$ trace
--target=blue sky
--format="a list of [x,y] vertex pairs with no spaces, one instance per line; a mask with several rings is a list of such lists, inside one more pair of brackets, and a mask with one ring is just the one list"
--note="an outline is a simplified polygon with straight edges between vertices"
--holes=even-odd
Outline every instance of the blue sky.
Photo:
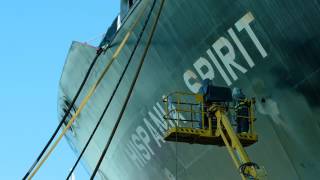
[[[69,0],[65,1],[59,0],[33,0],[23,1],[11,0],[0,2],[0,106],[0,163],[0,179],[20,179],[31,165],[58,124],[57,115],[57,99],[58,85],[65,58],[70,45],[73,40],[82,41],[87,41],[102,34],[110,24],[119,11],[119,0],[108,0]],[[76,158],[64,138],[52,155],[41,169],[34,179],[64,179]],[[76,179],[87,179],[88,175],[80,164],[76,172]]]

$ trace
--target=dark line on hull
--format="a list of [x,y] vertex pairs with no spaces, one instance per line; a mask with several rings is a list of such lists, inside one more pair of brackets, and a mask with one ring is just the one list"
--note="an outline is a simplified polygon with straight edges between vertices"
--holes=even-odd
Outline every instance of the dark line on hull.
[[131,53],[128,61],[117,83],[108,102],[103,111],[103,112],[100,117],[97,124],[96,125],[90,136],[81,152],[74,165],[68,175],[66,179],[67,180],[71,177],[72,174],[82,157],[90,143],[104,117],[105,114],[110,105],[119,86],[126,72],[138,46],[141,40],[143,34],[145,30],[146,26],[149,21],[150,17],[155,5],[155,1],[157,0],[154,0],[151,8],[147,17],[145,21],[142,29],[139,34],[137,41]]
[[160,6],[159,10],[156,17],[155,21],[153,25],[145,48],[140,62],[139,65],[132,82],[128,93],[125,100],[124,104],[119,115],[114,127],[112,131],[105,147],[94,170],[92,176],[91,174],[90,180],[93,180],[106,154],[114,136],[119,124],[121,120],[127,105],[130,98],[135,85],[139,75],[146,56],[148,52],[153,36],[157,26],[160,15],[162,11],[165,0],[162,0]]
[[22,179],[24,180],[27,179],[27,178],[33,170],[34,168],[38,163],[54,139],[59,131],[59,130],[64,123],[66,119],[69,115],[74,105],[82,90],[85,84],[86,83],[91,71],[99,56],[101,55],[102,51],[99,51],[94,58],[86,74],[84,79],[81,84],[77,92],[68,108],[66,113],[65,114],[57,127],[47,143],[39,155],[36,160],[28,171]]
[[[58,125],[53,134],[37,158],[28,171],[22,179],[24,180],[28,177],[42,157],[50,145],[57,134],[63,123],[69,115],[71,111],[85,84],[98,58],[102,53],[103,51],[100,50],[100,52],[98,49],[97,53],[89,67],[81,84],[69,107],[67,111]],[[120,28],[113,37],[110,44],[108,44],[108,45],[104,51],[105,51],[111,47],[114,46],[114,41],[120,31],[123,27],[123,25]],[[138,5],[143,1],[141,0],[137,3],[137,5],[133,7],[132,11],[129,12],[129,13],[124,19],[122,24],[124,24],[125,24]]]

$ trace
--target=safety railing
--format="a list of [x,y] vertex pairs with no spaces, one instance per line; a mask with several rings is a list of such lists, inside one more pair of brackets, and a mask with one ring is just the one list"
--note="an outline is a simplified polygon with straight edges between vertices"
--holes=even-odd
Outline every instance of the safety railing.
[[205,114],[204,113],[204,108],[203,99],[201,94],[197,94],[181,92],[174,92],[162,98],[165,105],[165,113],[164,118],[167,122],[168,125],[167,130],[169,129],[169,124],[173,124],[167,121],[171,121],[174,123],[175,127],[186,127],[199,128],[199,124],[201,123],[204,118]]
[[[164,118],[167,122],[167,130],[169,130],[169,125],[173,123],[176,128],[179,127],[183,128],[185,127],[189,128],[202,129],[216,129],[216,118],[211,108],[211,114],[209,109],[213,105],[210,103],[206,103],[204,102],[202,94],[197,94],[182,92],[173,92],[168,95],[163,97],[163,101],[165,106],[165,113]],[[255,132],[254,125],[255,118],[254,111],[255,98],[249,99],[238,100],[237,102],[229,103],[225,103],[221,102],[213,103],[216,108],[223,109],[228,116],[230,120],[231,125],[235,128],[240,125],[239,118],[246,119],[249,124],[248,131],[249,134],[253,134]],[[239,111],[246,112],[243,116]]]

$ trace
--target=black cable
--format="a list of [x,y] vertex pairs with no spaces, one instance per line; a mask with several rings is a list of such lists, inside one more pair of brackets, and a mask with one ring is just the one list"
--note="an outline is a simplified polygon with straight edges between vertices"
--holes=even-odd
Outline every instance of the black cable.
[[119,124],[121,120],[129,100],[131,96],[132,92],[137,80],[139,75],[146,56],[152,40],[158,21],[162,10],[163,6],[165,0],[162,0],[161,3],[158,14],[157,15],[154,23],[148,40],[139,65],[132,82],[128,93],[126,97],[125,101],[120,113],[113,129],[105,147],[96,165],[92,175],[91,174],[90,180],[93,180],[104,158],[109,147],[117,129]]
[[82,157],[87,148],[91,141],[104,117],[105,114],[110,105],[119,86],[127,70],[135,52],[141,40],[141,39],[151,15],[155,5],[155,1],[157,0],[154,0],[151,8],[145,21],[142,29],[139,34],[138,38],[133,49],[131,53],[128,61],[112,93],[110,98],[101,115],[95,127],[85,145],[77,159],[74,165],[68,175],[66,179],[67,180],[71,177],[72,174]]
[[77,92],[67,110],[59,124],[52,135],[47,143],[39,155],[36,160],[25,175],[22,179],[25,180],[33,170],[36,165],[40,160],[47,149],[52,142],[64,122],[69,115],[75,103],[83,88],[86,82],[93,67],[98,58],[101,54],[104,51],[97,51],[97,53],[94,58],[86,74],[84,79],[81,84]]
[[[27,178],[33,170],[34,168],[40,160],[48,148],[59,131],[64,122],[69,115],[73,107],[83,88],[90,74],[90,73],[98,58],[102,53],[108,49],[113,46],[114,42],[113,42],[118,33],[122,28],[122,25],[120,28],[113,37],[110,44],[104,49],[103,49],[100,47],[97,51],[97,53],[89,67],[85,75],[85,77],[80,86],[70,105],[64,115],[62,119],[58,125],[54,132],[45,146],[28,171],[22,179],[24,180],[28,179]],[[133,9],[125,19],[124,18],[123,24],[129,19],[128,17],[131,15],[133,11]],[[136,6],[133,8],[136,8],[141,2],[141,0],[140,0]]]

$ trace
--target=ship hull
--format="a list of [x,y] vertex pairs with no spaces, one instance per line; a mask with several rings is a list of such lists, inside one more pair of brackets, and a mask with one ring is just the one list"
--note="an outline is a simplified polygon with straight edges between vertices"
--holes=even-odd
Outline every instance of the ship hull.
[[[203,0],[199,1],[183,0],[176,1],[166,0],[162,13],[150,48],[131,97],[113,141],[97,175],[104,179],[240,179],[239,174],[225,148],[212,146],[169,142],[165,142],[161,139],[163,118],[162,96],[175,91],[197,92],[202,79],[209,78],[218,86],[241,87],[246,95],[257,99],[256,110],[256,130],[259,135],[259,142],[247,148],[251,160],[266,168],[269,179],[316,179],[320,171],[320,89],[319,85],[320,75],[320,41],[318,27],[320,27],[320,6],[318,1],[293,0],[289,1],[269,0],[254,1],[244,0]],[[144,21],[142,19],[128,42],[66,136],[73,150],[79,154],[103,111],[131,53]],[[89,172],[93,170],[107,141],[122,106],[143,51],[150,29],[149,25],[113,101],[83,158]],[[59,99],[59,113],[63,114],[63,108],[74,96],[96,52],[96,48],[75,42],[71,46],[60,82]],[[74,110],[78,107],[81,101],[98,77],[129,28],[145,5],[150,8],[151,0],[139,3],[117,34],[110,49],[98,59],[82,92],[75,105]],[[156,10],[160,7],[158,2],[150,21],[154,21]]]

